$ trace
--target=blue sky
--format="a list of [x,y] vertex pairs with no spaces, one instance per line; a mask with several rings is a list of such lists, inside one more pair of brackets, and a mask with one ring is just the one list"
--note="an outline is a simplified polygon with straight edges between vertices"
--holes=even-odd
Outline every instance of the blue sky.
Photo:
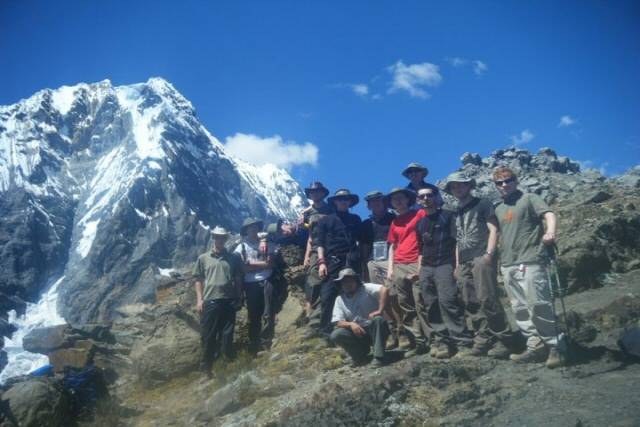
[[167,1],[0,1],[0,104],[11,104],[43,88],[108,79],[118,85],[145,81],[154,75],[166,78],[193,103],[203,124],[223,142],[230,136],[241,155],[247,144],[266,144],[303,184],[318,178],[332,189],[345,186],[361,194],[375,188],[386,190],[405,182],[399,172],[410,160],[427,164],[434,182],[458,167],[460,154],[469,150],[485,156],[492,150],[517,143],[534,152],[544,145],[615,175],[640,162],[640,2],[631,1],[448,2],[404,1],[243,2]]

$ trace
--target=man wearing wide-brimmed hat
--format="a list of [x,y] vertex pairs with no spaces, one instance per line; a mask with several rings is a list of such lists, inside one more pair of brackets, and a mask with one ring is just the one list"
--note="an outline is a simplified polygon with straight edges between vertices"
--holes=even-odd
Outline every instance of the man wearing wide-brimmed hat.
[[426,214],[422,209],[417,210],[412,208],[416,201],[416,192],[407,188],[394,188],[387,195],[396,214],[389,230],[388,241],[390,245],[387,277],[397,293],[399,304],[402,310],[402,322],[404,331],[410,343],[405,347],[409,354],[422,354],[427,351],[426,342],[426,332],[417,315],[417,310],[423,311],[422,299],[418,282],[419,262],[419,252],[416,225]]
[[367,193],[364,198],[371,213],[369,217],[362,222],[361,230],[362,256],[363,261],[366,265],[364,272],[365,281],[386,286],[389,290],[389,315],[393,341],[389,348],[396,348],[399,344],[399,337],[401,322],[401,310],[398,304],[395,288],[391,287],[387,279],[389,244],[387,240],[390,226],[395,216],[389,209],[388,199],[382,192],[377,190]]
[[241,229],[242,240],[235,249],[235,253],[240,256],[244,264],[244,293],[246,298],[249,324],[249,352],[254,355],[262,349],[270,348],[274,333],[275,325],[275,313],[273,309],[273,285],[271,281],[275,250],[275,245],[267,243],[266,235],[258,236],[264,226],[263,221],[255,218],[247,218],[243,223]]
[[226,250],[225,245],[230,235],[223,227],[217,226],[212,230],[213,246],[211,250],[199,256],[193,268],[193,276],[195,281],[196,301],[196,307],[201,316],[201,336],[203,351],[200,369],[210,377],[213,363],[222,353],[229,359],[234,357],[233,338],[237,308],[241,305],[243,292],[242,288],[243,268],[238,257]]
[[428,168],[416,162],[412,162],[402,171],[402,175],[410,181],[405,188],[412,190],[417,194],[418,191],[423,188],[431,188],[434,192],[436,194],[438,203],[442,204],[443,201],[438,187],[430,183],[426,183],[425,179],[429,173]]
[[476,184],[475,180],[463,172],[453,172],[446,180],[445,192],[454,196],[458,202],[456,217],[457,264],[456,273],[458,284],[461,289],[467,317],[470,321],[474,334],[474,343],[470,353],[474,356],[486,355],[496,358],[508,358],[510,353],[509,348],[513,342],[513,334],[498,295],[497,278],[497,258],[496,249],[498,237],[498,227],[493,205],[490,200],[473,196],[472,192]]
[[319,218],[333,212],[333,207],[323,200],[329,195],[329,191],[320,181],[316,181],[304,189],[305,194],[312,204],[308,208],[303,211],[300,221],[302,227],[307,230],[308,234],[306,245],[304,260],[304,265],[306,269],[305,288],[306,303],[305,308],[311,324],[317,326],[319,322],[319,316],[312,316],[313,311],[319,311],[320,293],[320,286],[323,280],[320,276],[318,271],[319,267],[317,252],[317,245],[311,238],[313,229]]
[[360,264],[358,240],[361,221],[359,216],[349,212],[349,208],[357,204],[359,200],[358,196],[345,189],[340,189],[328,200],[335,206],[335,212],[321,217],[313,228],[311,239],[317,245],[318,257],[318,268],[319,274],[323,281],[320,290],[320,321],[319,330],[324,334],[328,335],[331,330],[330,320],[335,300],[339,290],[333,280],[341,269],[346,266],[356,270],[360,270]]
[[383,286],[370,283],[362,283],[360,277],[353,269],[345,268],[340,271],[338,276],[334,281],[341,289],[341,294],[337,298],[333,307],[331,320],[335,327],[330,337],[331,341],[345,350],[352,357],[352,366],[359,366],[367,363],[369,350],[373,347],[374,366],[378,367],[385,363],[385,345],[389,332],[388,324],[382,315],[387,305],[388,290]]
[[351,213],[350,209],[359,203],[359,197],[355,194],[351,193],[348,189],[338,189],[335,194],[327,199],[328,203],[333,206],[335,214],[344,225],[351,243],[351,248],[347,262],[349,266],[359,273],[361,272],[361,261],[359,244],[360,244],[361,219],[359,215]]

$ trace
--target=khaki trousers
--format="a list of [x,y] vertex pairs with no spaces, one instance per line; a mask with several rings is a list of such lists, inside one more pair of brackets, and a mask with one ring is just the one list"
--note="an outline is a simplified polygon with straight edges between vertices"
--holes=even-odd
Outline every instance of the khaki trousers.
[[501,267],[506,291],[509,297],[518,327],[527,339],[527,348],[532,349],[539,348],[543,343],[549,346],[557,346],[556,326],[549,283],[546,266],[538,264],[525,264]]

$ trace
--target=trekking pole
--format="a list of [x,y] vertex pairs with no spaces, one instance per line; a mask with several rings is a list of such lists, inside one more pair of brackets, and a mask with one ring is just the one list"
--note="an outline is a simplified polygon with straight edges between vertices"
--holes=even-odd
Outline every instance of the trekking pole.
[[[549,265],[547,269],[547,273],[552,299],[552,311],[555,318],[556,314],[555,303],[556,298],[560,300],[562,315],[562,319],[565,326],[565,333],[563,334],[560,330],[556,321],[556,333],[558,340],[558,348],[561,354],[566,352],[568,350],[568,346],[564,339],[564,334],[570,340],[569,325],[568,325],[566,308],[564,301],[564,291],[562,287],[557,264],[557,246],[554,244],[546,247]],[[553,270],[553,278],[552,275],[551,270]]]

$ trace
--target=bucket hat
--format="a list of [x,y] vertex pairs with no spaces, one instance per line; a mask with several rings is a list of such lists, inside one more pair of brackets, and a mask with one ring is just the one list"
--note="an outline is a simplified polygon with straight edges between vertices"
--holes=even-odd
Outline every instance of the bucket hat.
[[349,202],[349,207],[353,207],[359,203],[359,199],[358,195],[352,193],[347,189],[340,189],[335,192],[333,196],[328,198],[327,200],[329,204],[333,204],[333,202],[337,199],[345,198],[349,199],[350,203]]
[[470,183],[472,189],[476,187],[476,183],[475,179],[468,176],[462,172],[453,172],[448,176],[446,180],[446,184],[444,190],[447,193],[451,194],[450,184],[454,182],[466,183]]
[[343,268],[339,273],[337,278],[333,280],[336,283],[342,283],[342,281],[346,278],[354,278],[359,282],[357,283],[362,283],[362,282],[359,275],[351,268]]
[[387,198],[390,200],[393,195],[398,193],[402,193],[406,195],[409,199],[409,205],[411,205],[415,204],[416,199],[417,195],[413,190],[407,188],[398,187],[394,188],[387,194]]
[[309,192],[319,190],[323,192],[324,193],[323,198],[325,198],[330,192],[321,182],[317,181],[310,183],[310,186],[306,187],[304,190],[305,195],[309,198]]
[[429,173],[429,169],[424,166],[418,163],[414,162],[412,162],[402,171],[402,175],[409,179],[409,172],[413,170],[418,170],[423,172],[426,177]]
[[230,234],[225,228],[220,226],[216,226],[211,232],[212,235],[215,236],[221,236],[229,238]]
[[245,235],[246,231],[247,228],[253,225],[259,224],[261,230],[264,224],[265,223],[261,220],[254,218],[248,218],[244,220],[240,230],[241,235]]

